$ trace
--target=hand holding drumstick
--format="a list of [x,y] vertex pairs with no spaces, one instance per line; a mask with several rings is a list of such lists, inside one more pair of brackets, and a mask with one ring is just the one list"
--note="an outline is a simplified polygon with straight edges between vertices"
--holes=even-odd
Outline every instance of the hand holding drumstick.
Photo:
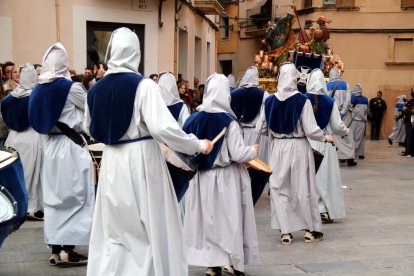
[[258,153],[260,150],[260,145],[258,144],[253,144],[252,146]]

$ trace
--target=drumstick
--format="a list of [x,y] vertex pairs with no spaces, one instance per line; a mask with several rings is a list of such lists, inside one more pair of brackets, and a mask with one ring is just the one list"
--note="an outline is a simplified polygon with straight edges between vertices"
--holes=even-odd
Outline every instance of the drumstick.
[[259,144],[260,139],[262,132],[262,131],[265,121],[262,121],[262,123],[258,134],[256,139],[256,143],[254,144]]
[[224,127],[222,131],[212,140],[212,144],[214,145],[222,136],[224,136],[227,130],[227,127]]

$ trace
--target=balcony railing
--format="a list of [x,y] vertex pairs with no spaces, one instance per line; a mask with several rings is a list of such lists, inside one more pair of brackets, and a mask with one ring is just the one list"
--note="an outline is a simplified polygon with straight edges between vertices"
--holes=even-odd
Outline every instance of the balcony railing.
[[217,0],[194,0],[194,7],[201,11],[203,13],[207,15],[218,15],[223,13],[224,9]]
[[401,0],[401,8],[403,9],[414,8],[414,0]]
[[244,29],[244,34],[249,37],[261,36],[265,34],[267,30],[268,26],[268,22],[273,20],[276,16],[277,6],[272,4],[271,13],[267,15],[260,13],[260,8],[246,10],[246,16],[240,25],[240,29]]
[[337,0],[336,3],[336,8],[354,8],[355,6],[355,0]]

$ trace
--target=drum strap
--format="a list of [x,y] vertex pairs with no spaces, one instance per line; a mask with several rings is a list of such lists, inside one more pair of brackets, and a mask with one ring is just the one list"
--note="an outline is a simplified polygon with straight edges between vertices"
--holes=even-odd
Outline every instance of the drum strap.
[[82,147],[85,147],[87,144],[86,140],[82,135],[72,128],[71,128],[66,124],[61,122],[57,122],[56,125],[59,130],[70,139],[75,143]]
[[153,137],[151,136],[143,136],[145,137],[141,137],[133,139],[128,140],[124,140],[116,141],[118,142],[111,144],[114,145],[121,144],[132,143],[141,141],[146,140],[153,139]]

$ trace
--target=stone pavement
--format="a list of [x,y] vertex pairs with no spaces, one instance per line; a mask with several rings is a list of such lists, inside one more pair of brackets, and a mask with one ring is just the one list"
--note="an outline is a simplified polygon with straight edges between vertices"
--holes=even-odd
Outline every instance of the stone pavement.
[[[294,233],[294,242],[286,247],[280,243],[280,234],[270,228],[270,207],[267,193],[263,194],[255,209],[261,260],[260,265],[247,266],[246,271],[249,275],[256,276],[285,275],[301,275],[305,274],[324,275],[414,275],[414,159],[397,156],[402,148],[388,145],[386,141],[366,141],[366,160],[359,160],[356,167],[349,168],[345,165],[340,165],[343,181],[347,210],[347,218],[322,227],[326,238],[319,243],[307,244],[303,241],[303,232]],[[49,266],[47,261],[50,253],[43,242],[42,222],[26,222],[20,230],[10,236],[0,250],[0,275],[85,275],[86,267],[60,268]],[[190,276],[203,275],[204,268],[190,267]],[[87,253],[87,247],[83,247],[78,250],[82,253]]]

